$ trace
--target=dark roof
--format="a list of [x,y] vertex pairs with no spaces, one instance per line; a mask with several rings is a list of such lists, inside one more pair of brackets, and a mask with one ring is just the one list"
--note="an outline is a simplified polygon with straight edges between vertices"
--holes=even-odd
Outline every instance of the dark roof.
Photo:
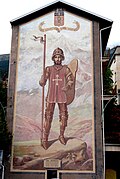
[[64,9],[77,15],[79,15],[86,18],[90,20],[94,20],[99,22],[100,24],[100,29],[103,28],[108,27],[106,26],[110,26],[112,25],[112,21],[107,19],[108,18],[105,18],[101,16],[97,15],[86,10],[75,6],[67,3],[63,1],[58,0],[54,2],[36,10],[24,15],[10,21],[11,25],[18,25],[31,20],[45,14],[50,12],[59,7],[60,8],[64,8]]
[[108,65],[108,67],[110,67],[115,57],[115,55],[120,55],[120,50],[119,51],[118,53],[117,51],[118,47],[120,49],[120,46],[117,46],[113,47],[110,51],[110,57]]
[[[56,9],[57,8],[62,8],[69,12],[71,12],[77,15],[88,19],[92,21],[96,21],[99,22],[101,32],[101,36],[103,40],[102,41],[102,49],[105,50],[109,36],[111,29],[111,28],[113,21],[110,20],[101,16],[97,15],[86,10],[75,6],[65,2],[66,1],[62,1],[58,0],[38,9],[22,16],[15,19],[10,22],[12,26],[20,25],[24,23],[28,22],[33,19],[39,17]],[[105,27],[105,30],[101,30],[104,29]]]

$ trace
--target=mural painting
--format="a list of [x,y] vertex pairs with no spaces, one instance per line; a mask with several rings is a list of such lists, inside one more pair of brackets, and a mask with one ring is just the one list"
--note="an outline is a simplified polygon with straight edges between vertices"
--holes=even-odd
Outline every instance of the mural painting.
[[14,121],[12,151],[12,158],[11,171],[45,171],[45,165],[48,160],[60,161],[59,172],[95,172],[94,124],[94,95],[93,91],[94,87],[93,68],[92,32],[92,22],[63,10],[64,9],[58,9],[20,26],[19,33],[17,68],[14,110]]

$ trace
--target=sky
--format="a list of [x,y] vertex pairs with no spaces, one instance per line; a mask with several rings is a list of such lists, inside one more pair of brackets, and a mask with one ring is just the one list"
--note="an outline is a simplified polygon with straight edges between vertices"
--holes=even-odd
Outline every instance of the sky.
[[[54,0],[9,0],[11,1],[5,0],[1,0],[0,11],[0,54],[6,54],[10,53],[11,49],[11,44],[12,30],[11,26],[10,21],[24,15],[43,7],[50,4],[51,3],[56,1]],[[62,2],[64,2],[68,3],[72,5],[90,12],[105,18],[105,19],[112,20],[113,22],[112,28],[110,34],[107,46],[111,48],[117,45],[120,45],[120,14],[119,16],[120,9],[119,4],[119,0],[110,1],[108,0],[66,0]]]

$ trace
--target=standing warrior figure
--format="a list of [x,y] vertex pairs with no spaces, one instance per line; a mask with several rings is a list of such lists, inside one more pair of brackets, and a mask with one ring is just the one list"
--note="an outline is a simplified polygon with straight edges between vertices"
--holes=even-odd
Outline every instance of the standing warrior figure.
[[46,67],[45,70],[44,75],[42,75],[40,82],[39,82],[42,87],[46,85],[47,79],[49,82],[48,91],[46,99],[46,100],[45,119],[43,127],[43,134],[42,145],[45,150],[48,148],[48,138],[50,131],[55,105],[57,102],[59,110],[60,132],[59,138],[58,138],[61,143],[61,144],[65,145],[66,143],[65,137],[64,136],[64,132],[67,125],[68,116],[67,103],[67,95],[66,97],[67,90],[68,90],[72,87],[73,83],[73,77],[72,73],[70,69],[67,65],[62,65],[62,61],[63,61],[65,57],[64,56],[63,50],[59,48],[56,48],[53,52],[52,57],[53,62],[54,60],[54,65]]

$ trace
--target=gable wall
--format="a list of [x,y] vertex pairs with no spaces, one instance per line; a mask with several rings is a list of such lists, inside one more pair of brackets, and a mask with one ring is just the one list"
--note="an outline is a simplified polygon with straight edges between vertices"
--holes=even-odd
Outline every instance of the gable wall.
[[[100,55],[99,36],[99,23],[98,23],[94,21],[92,22],[93,34],[93,58],[94,84],[94,119],[95,117],[94,124],[94,128],[95,142],[94,140],[95,148],[95,173],[71,173],[60,173],[59,177],[63,179],[69,178],[71,179],[75,178],[76,179],[79,177],[82,177],[82,179],[92,179],[94,178],[99,179],[103,178],[103,154],[102,137],[101,118],[101,97],[100,93],[101,89],[100,78]],[[12,37],[12,45],[11,50],[10,67],[9,81],[8,98],[7,118],[10,131],[12,131],[13,127],[14,110],[15,91],[16,81],[16,71],[18,55],[18,47],[19,43],[18,42],[19,26],[13,26]],[[10,179],[18,178],[18,179],[22,177],[23,179],[30,178],[44,178],[44,174],[42,173],[28,172],[19,172],[10,172],[10,168],[9,164],[7,164],[6,173],[6,178],[12,178]]]

